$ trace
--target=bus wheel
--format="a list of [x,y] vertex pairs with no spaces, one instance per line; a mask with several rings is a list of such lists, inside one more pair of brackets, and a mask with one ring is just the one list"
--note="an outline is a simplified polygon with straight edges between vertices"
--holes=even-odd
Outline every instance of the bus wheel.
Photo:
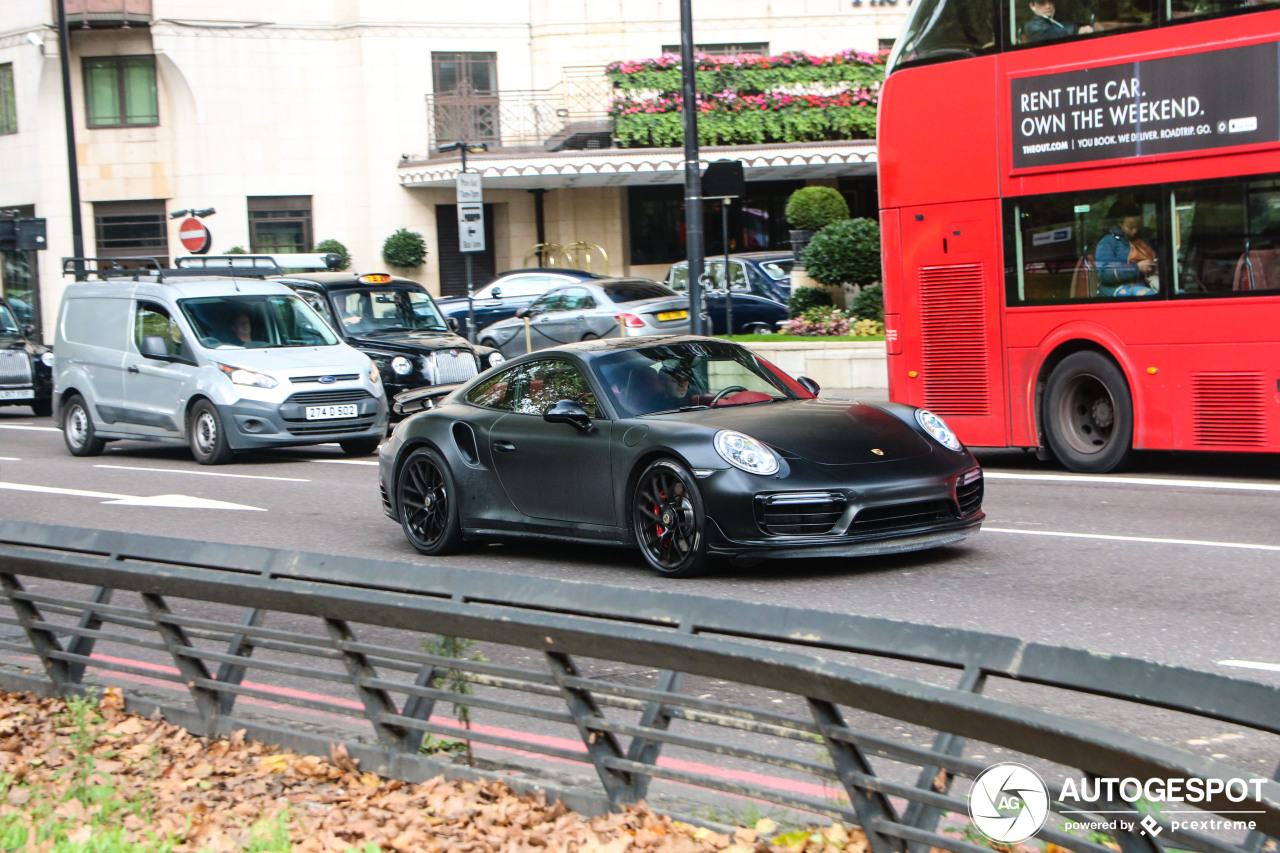
[[1108,357],[1094,351],[1083,351],[1068,356],[1050,374],[1045,393],[1044,426],[1048,445],[1060,462],[1070,470],[1089,473],[1106,473],[1122,466],[1131,453],[1133,432],[1133,408],[1131,394],[1123,373]]

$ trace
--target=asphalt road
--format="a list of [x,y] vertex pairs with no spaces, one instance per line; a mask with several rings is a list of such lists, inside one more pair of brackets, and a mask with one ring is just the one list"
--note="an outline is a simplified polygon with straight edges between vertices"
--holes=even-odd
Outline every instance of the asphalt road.
[[[928,552],[879,558],[774,561],[749,568],[724,567],[709,577],[675,582],[654,576],[630,550],[575,545],[514,543],[486,545],[435,562],[516,574],[720,596],[947,625],[1153,660],[1280,684],[1280,635],[1276,630],[1280,547],[1280,457],[1145,454],[1123,475],[1075,476],[1020,452],[990,451],[979,454],[987,476],[986,527],[963,544]],[[374,459],[349,459],[330,445],[245,455],[217,469],[197,465],[184,448],[116,442],[99,458],[70,457],[51,419],[33,417],[23,408],[0,409],[0,517],[376,558],[425,561],[408,546],[397,524],[382,515]],[[1199,750],[1254,764],[1259,760],[1244,744],[1195,743],[1222,733],[1188,727],[1176,735]],[[548,488],[570,488],[548,472]]]

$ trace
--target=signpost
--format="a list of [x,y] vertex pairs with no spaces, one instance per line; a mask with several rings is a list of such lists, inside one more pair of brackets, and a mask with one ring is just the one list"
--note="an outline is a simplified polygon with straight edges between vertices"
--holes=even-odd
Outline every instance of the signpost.
[[179,238],[184,248],[192,254],[199,255],[207,253],[211,245],[211,235],[207,228],[194,217],[189,217],[182,221],[179,227]]
[[468,305],[468,339],[474,343],[476,335],[474,311],[474,298],[472,268],[472,253],[485,251],[485,229],[481,178],[480,174],[463,171],[458,174],[456,182],[456,200],[459,234],[459,250],[463,253],[465,261]]

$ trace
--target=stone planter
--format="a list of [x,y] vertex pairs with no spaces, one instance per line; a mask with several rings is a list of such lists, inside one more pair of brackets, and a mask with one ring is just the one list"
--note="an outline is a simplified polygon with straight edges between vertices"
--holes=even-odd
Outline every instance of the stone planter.
[[789,233],[793,256],[796,265],[802,268],[804,263],[801,258],[801,254],[812,238],[815,232],[807,230],[791,230]]

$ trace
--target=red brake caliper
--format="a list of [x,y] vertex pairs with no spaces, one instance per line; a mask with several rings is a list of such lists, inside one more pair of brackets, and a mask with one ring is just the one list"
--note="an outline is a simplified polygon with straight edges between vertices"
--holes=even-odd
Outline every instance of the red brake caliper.
[[[663,537],[666,531],[662,524],[659,523],[655,525],[655,531],[656,535],[659,540]],[[660,505],[654,505],[653,510],[656,517],[661,518]],[[664,491],[658,489],[658,497],[663,500],[665,500],[666,496]]]

